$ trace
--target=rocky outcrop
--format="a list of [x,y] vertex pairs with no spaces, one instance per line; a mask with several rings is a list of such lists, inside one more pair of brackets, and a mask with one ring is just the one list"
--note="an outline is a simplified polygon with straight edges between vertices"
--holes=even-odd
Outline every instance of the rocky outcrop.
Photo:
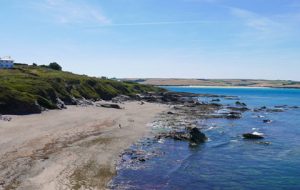
[[35,100],[35,102],[27,101],[19,101],[13,98],[5,102],[0,102],[0,113],[6,115],[25,115],[29,113],[33,114],[40,113],[44,110],[43,109]]
[[59,98],[57,98],[56,101],[56,105],[58,109],[66,109],[65,103]]
[[165,138],[170,138],[176,140],[184,141],[188,141],[191,143],[197,144],[204,143],[207,139],[206,135],[199,130],[198,128],[194,127],[193,128],[185,130],[186,131],[173,131],[166,133],[161,134],[157,136],[158,139]]
[[263,139],[264,138],[263,134],[255,132],[251,133],[247,133],[243,134],[243,137],[246,139]]

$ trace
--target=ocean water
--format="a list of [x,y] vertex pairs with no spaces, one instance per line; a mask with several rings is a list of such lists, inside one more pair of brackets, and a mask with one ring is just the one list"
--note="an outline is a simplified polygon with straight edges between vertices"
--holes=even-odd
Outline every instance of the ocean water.
[[[155,142],[148,146],[136,147],[149,152],[157,152],[157,156],[152,157],[144,162],[139,163],[133,166],[121,164],[117,175],[113,180],[112,185],[112,189],[162,189],[173,190],[188,189],[192,190],[213,189],[218,190],[224,189],[251,190],[255,189],[272,190],[282,189],[293,190],[300,190],[300,109],[292,106],[300,106],[300,90],[292,89],[250,88],[227,88],[165,87],[172,91],[237,96],[240,102],[244,102],[252,109],[264,106],[271,108],[278,106],[284,106],[284,112],[256,112],[250,111],[244,113],[242,119],[237,120],[215,119],[199,120],[199,127],[201,126],[204,133],[209,137],[209,141],[195,148],[190,148],[187,142],[168,140],[161,142]],[[260,140],[246,140],[241,137],[242,133],[255,132],[253,131],[264,133],[266,139]],[[230,100],[222,98],[220,103],[234,105],[236,100]],[[212,99],[203,97],[199,101],[209,101]],[[264,123],[263,119],[271,119],[272,123]]]

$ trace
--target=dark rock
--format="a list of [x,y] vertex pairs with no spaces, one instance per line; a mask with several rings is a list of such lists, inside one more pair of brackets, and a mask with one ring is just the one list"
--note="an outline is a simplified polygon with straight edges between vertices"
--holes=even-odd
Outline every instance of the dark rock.
[[147,160],[144,158],[139,158],[138,160],[141,162],[145,162]]
[[168,114],[172,114],[170,115],[174,114],[174,113],[170,111],[168,112],[166,113]]
[[289,108],[295,109],[299,109],[300,107],[298,106],[292,106]]
[[214,103],[212,103],[208,105],[216,107],[222,107],[222,104]]
[[172,131],[168,133],[162,134],[161,134],[157,137],[158,139],[165,138],[170,138],[175,140],[186,141],[190,141],[190,143],[195,143],[197,144],[205,142],[207,139],[207,138],[204,133],[200,132],[200,131],[198,128],[194,127],[190,129],[188,129],[185,131],[179,131],[181,132],[176,131]]
[[239,101],[238,100],[235,104],[239,106],[246,106],[244,107],[248,106],[246,104]]
[[242,114],[238,112],[231,112],[225,117],[228,119],[240,119],[242,116]]
[[121,109],[123,109],[117,104],[112,104],[107,103],[103,104],[100,104],[101,107],[108,108]]
[[257,112],[266,111],[267,107],[266,106],[262,106],[264,107],[258,108],[253,109],[254,112]]
[[200,143],[204,143],[207,139],[206,135],[204,133],[200,132],[201,131],[197,128],[195,127],[191,129],[190,134],[190,140],[192,143],[196,143],[196,144]]
[[264,138],[262,134],[256,133],[247,133],[243,134],[243,137],[246,139],[263,139]]
[[271,123],[273,121],[269,119],[266,119],[262,121],[265,123]]
[[11,115],[21,115],[34,114],[41,113],[43,108],[35,101],[33,102],[27,101],[29,102],[23,101],[22,101],[12,98],[11,98],[5,102],[1,102],[0,100],[0,114]]
[[227,108],[232,110],[235,111],[240,111],[243,112],[251,110],[250,109],[246,107],[227,107]]

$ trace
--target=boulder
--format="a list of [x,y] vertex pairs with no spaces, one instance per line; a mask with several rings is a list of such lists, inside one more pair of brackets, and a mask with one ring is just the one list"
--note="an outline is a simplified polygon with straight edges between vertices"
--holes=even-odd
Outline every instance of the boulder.
[[200,143],[204,143],[207,139],[206,135],[199,130],[199,129],[195,127],[191,129],[190,132],[190,140],[192,143],[196,143],[196,144]]
[[121,109],[123,109],[117,104],[112,104],[107,103],[103,104],[100,104],[101,107],[108,108]]
[[246,139],[263,139],[264,137],[262,133],[254,132],[252,133],[247,133],[243,134],[243,137]]
[[207,139],[207,138],[205,134],[201,132],[200,131],[198,128],[194,127],[190,129],[188,129],[185,131],[172,131],[167,133],[161,134],[158,136],[157,137],[158,139],[165,138],[170,138],[176,140],[184,141],[188,141],[191,143],[197,143],[195,144],[204,143]]

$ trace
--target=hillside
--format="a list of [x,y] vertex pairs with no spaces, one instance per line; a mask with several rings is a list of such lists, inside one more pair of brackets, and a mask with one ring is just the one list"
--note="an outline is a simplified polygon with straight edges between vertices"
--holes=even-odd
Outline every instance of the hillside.
[[160,86],[226,86],[231,87],[229,86],[238,87],[263,87],[284,88],[300,88],[300,82],[287,80],[263,80],[241,79],[185,79],[157,78],[148,78],[146,79],[123,79],[121,80],[126,81],[137,82],[141,84],[146,84]]
[[13,69],[0,69],[0,114],[24,114],[39,113],[46,108],[47,109],[55,109],[59,108],[59,104],[63,102],[68,105],[72,104],[76,104],[76,100],[81,99],[97,100],[100,99],[109,100],[114,97],[121,94],[130,96],[139,93],[154,91],[160,91],[161,89],[152,86],[139,84],[131,82],[120,82],[103,78],[90,77],[83,75],[79,75],[68,72],[54,70],[47,68],[36,66],[22,66],[18,65]]

